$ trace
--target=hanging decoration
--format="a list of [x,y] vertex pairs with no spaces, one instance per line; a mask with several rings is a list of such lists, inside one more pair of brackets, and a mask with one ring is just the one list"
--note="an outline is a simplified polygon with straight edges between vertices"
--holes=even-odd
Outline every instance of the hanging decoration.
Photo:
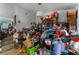
[[[51,14],[43,16],[42,14],[42,17],[40,12],[39,14],[41,15],[38,16],[41,16],[40,18],[43,23],[47,24],[53,20],[54,21],[57,19],[58,15],[59,14],[55,11],[53,12],[51,12]],[[49,22],[49,20],[50,20],[50,21]]]
[[50,16],[48,17],[52,19],[50,20],[56,20],[56,19],[58,15],[59,14],[55,11],[56,12],[52,12]]
[[59,14],[55,11],[53,12],[49,15],[44,16],[46,20],[47,19],[52,20],[56,20],[56,19],[58,15]]

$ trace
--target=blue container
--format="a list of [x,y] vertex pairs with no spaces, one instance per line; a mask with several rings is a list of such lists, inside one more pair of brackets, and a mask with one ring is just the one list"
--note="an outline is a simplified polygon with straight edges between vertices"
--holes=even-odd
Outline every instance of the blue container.
[[61,55],[62,47],[61,43],[58,42],[54,44],[54,54],[57,55]]

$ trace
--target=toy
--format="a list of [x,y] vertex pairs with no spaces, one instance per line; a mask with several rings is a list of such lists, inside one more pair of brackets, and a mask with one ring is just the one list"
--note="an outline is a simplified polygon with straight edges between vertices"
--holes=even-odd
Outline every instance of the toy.
[[[40,47],[39,42],[38,40],[36,43],[35,41],[33,45],[32,43],[32,47],[30,44],[30,46],[26,48],[26,53],[30,55],[34,55],[36,50],[36,49]],[[28,43],[30,43],[29,41]]]
[[37,48],[36,50],[36,54],[39,55],[43,54],[42,53],[41,48]]
[[53,29],[47,28],[49,29],[47,29],[42,33],[41,37],[42,39],[47,37],[47,35],[51,35],[54,34],[54,33]]
[[74,52],[77,52],[73,49],[68,49],[68,55],[76,55],[76,53]]
[[19,35],[18,31],[17,33],[16,31],[13,35],[13,41],[16,41],[17,44],[18,41],[17,40]]
[[68,50],[64,50],[61,55],[66,55],[70,52]]
[[26,49],[26,53],[29,55],[34,55],[35,53],[35,47],[30,48]]
[[30,39],[28,39],[23,42],[26,48],[30,48],[34,46],[32,40]]
[[79,52],[79,38],[72,38],[70,44],[70,48],[71,48]]
[[37,48],[39,48],[39,44],[36,44],[38,45],[31,47],[33,48],[28,48],[26,49],[26,53],[30,55],[34,55]]
[[55,34],[60,36],[61,34],[62,36],[62,31],[61,30],[57,30]]
[[45,42],[46,45],[51,45],[51,40],[50,39],[46,39]]
[[41,35],[41,33],[40,32],[36,32],[36,34],[35,35],[40,37]]

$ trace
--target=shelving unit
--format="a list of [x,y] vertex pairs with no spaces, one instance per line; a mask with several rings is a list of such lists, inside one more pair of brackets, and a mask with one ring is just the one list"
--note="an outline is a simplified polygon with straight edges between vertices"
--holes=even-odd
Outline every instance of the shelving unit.
[[69,30],[73,28],[74,26],[76,30],[76,23],[77,13],[76,12],[78,11],[74,10],[68,10],[67,15],[67,23],[68,21]]

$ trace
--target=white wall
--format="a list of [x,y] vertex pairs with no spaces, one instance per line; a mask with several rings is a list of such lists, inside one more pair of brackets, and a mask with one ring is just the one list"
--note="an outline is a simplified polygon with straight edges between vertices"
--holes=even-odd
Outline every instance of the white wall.
[[30,27],[30,23],[35,21],[35,12],[31,11],[27,9],[25,9],[19,6],[16,6],[15,9],[15,13],[18,21],[19,19],[21,22],[20,27],[18,24],[18,28],[19,26],[22,30],[22,27],[26,27],[26,28]]
[[21,21],[21,26],[18,25],[18,27],[30,27],[30,24],[33,20],[34,22],[36,17],[35,12],[31,11],[27,9],[25,9],[15,4],[9,4],[5,3],[7,4],[1,4],[0,2],[0,17],[4,17],[7,18],[5,17],[13,19],[14,15],[18,16],[17,17],[17,20],[21,20],[22,22]]
[[67,10],[63,10],[61,11],[57,11],[59,15],[58,17],[58,21],[61,22],[67,22]]
[[79,36],[79,4],[77,4],[76,9],[78,10],[77,17],[77,32]]
[[77,24],[77,32],[79,36],[79,7],[78,9],[78,13]]
[[11,5],[5,4],[1,4],[0,2],[0,17],[5,17],[12,18],[14,14],[14,7]]
[[77,33],[79,36],[79,2],[76,7],[77,11],[78,11],[77,16]]
[[[7,24],[8,24],[12,21],[8,21],[11,20],[13,21],[14,9],[14,8],[12,4],[6,4],[2,3],[2,5],[0,2],[0,26],[4,24],[5,24],[5,22],[7,27]],[[7,22],[7,23],[6,23],[6,22]]]

